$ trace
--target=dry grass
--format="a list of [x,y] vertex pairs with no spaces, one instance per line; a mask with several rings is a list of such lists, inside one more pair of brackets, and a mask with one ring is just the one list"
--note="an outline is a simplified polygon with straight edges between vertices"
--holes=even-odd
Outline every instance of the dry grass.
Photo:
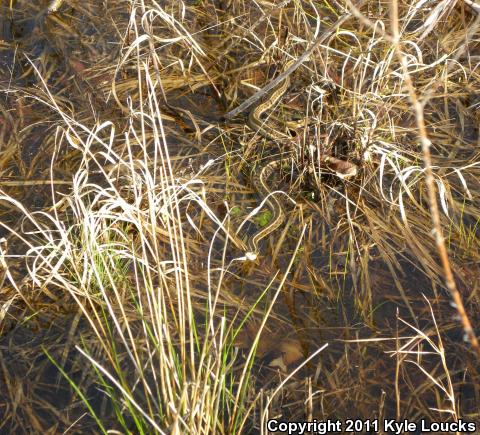
[[[1,75],[0,165],[1,245],[0,353],[2,430],[55,433],[59,431],[143,433],[265,433],[267,418],[303,419],[388,418],[440,421],[463,419],[478,422],[478,346],[473,332],[478,322],[479,204],[478,120],[479,104],[478,7],[468,1],[314,2],[293,0],[273,3],[235,0],[214,2],[149,2],[74,5],[64,1],[56,13],[46,14],[35,4],[20,2],[1,7],[13,20],[0,19],[7,72]],[[295,200],[295,206],[280,195],[288,219],[264,242],[256,262],[247,260],[245,242],[269,217],[264,210],[249,218],[262,199],[252,193],[251,170],[278,153],[290,159],[272,184]],[[267,122],[287,126],[293,140],[272,143],[246,127],[244,102],[280,77],[283,65],[292,58],[298,61],[289,73],[291,86]],[[359,166],[357,177],[343,179],[325,164],[325,155]],[[46,399],[59,390],[64,403]],[[17,53],[14,48],[19,37],[23,45]]]

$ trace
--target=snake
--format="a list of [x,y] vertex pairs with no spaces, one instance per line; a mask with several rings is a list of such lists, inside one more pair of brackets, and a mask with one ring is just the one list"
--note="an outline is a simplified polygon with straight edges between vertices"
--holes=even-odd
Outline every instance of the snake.
[[[247,247],[250,252],[255,255],[259,252],[258,246],[259,242],[278,228],[283,222],[285,217],[282,206],[274,194],[272,194],[268,184],[268,180],[273,173],[277,172],[281,169],[282,159],[277,156],[265,165],[258,171],[253,171],[251,178],[251,182],[254,188],[261,196],[265,198],[265,203],[271,211],[272,215],[268,225],[258,230],[247,242]],[[265,101],[254,104],[248,116],[247,124],[251,129],[259,134],[269,141],[273,141],[284,140],[290,138],[287,134],[283,134],[277,131],[261,119],[262,114],[274,106],[285,93],[290,84],[289,75],[282,82],[267,95]],[[285,65],[285,70],[289,68],[295,61],[291,60]]]

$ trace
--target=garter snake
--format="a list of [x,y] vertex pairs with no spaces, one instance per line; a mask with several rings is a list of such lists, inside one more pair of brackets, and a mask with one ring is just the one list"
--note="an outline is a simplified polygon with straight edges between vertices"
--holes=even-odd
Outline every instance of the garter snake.
[[[266,237],[280,226],[283,222],[285,217],[282,206],[274,194],[272,194],[267,182],[270,176],[281,169],[282,159],[276,157],[257,171],[253,172],[251,179],[254,188],[261,196],[265,198],[265,202],[270,209],[272,214],[270,221],[267,226],[259,230],[248,240],[247,245],[249,252],[255,255],[259,252],[258,248],[258,244],[260,240]],[[267,140],[274,141],[284,140],[291,137],[286,134],[277,131],[261,119],[262,114],[275,105],[288,89],[290,82],[288,75],[267,97],[264,102],[258,103],[254,105],[249,114],[247,124],[253,131],[257,132]],[[295,62],[292,60],[285,65],[285,70]]]

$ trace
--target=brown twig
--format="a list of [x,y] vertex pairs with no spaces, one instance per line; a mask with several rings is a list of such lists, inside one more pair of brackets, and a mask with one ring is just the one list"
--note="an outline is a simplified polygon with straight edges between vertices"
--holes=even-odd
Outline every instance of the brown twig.
[[394,47],[403,71],[404,78],[409,92],[410,100],[415,112],[417,125],[419,132],[419,136],[422,146],[423,156],[425,171],[425,180],[428,192],[428,199],[436,245],[444,273],[445,282],[448,289],[454,302],[462,323],[463,328],[470,343],[480,359],[480,348],[479,343],[465,309],[460,293],[457,288],[451,267],[441,225],[440,220],[435,182],[432,169],[432,162],[430,150],[431,142],[428,136],[424,116],[424,105],[419,100],[408,69],[408,65],[405,57],[402,53],[398,21],[398,7],[397,0],[392,0],[391,5],[391,17]]

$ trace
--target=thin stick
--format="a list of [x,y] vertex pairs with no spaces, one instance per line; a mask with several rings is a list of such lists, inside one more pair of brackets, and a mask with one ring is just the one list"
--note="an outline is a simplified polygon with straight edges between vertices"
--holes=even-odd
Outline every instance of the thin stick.
[[428,192],[428,199],[434,234],[438,252],[445,276],[446,285],[454,302],[467,337],[478,357],[480,358],[480,346],[464,307],[460,293],[457,288],[452,271],[448,255],[440,222],[440,216],[436,193],[435,181],[433,176],[431,155],[430,150],[431,142],[428,136],[424,118],[423,104],[419,100],[408,70],[408,66],[405,57],[402,53],[400,39],[398,23],[398,7],[397,0],[392,0],[391,5],[391,16],[394,47],[402,68],[405,80],[409,93],[410,100],[415,111],[417,125],[422,146],[424,164],[425,168],[425,180]]
[[35,186],[38,185],[72,185],[73,181],[63,180],[8,180],[4,180],[6,181],[0,179],[0,186],[11,187]]
[[472,10],[478,14],[480,14],[480,4],[479,4],[472,0],[463,0],[465,4],[469,6]]

